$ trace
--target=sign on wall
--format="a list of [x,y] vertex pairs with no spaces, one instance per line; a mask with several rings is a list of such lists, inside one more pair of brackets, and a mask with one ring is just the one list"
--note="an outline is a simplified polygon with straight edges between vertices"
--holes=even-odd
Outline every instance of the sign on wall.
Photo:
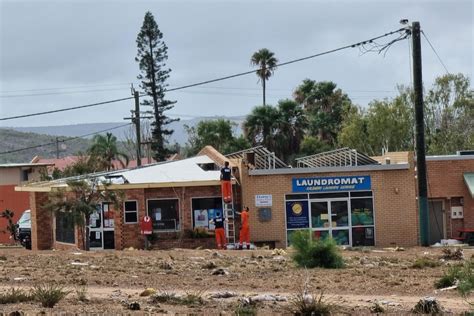
[[292,202],[286,202],[286,209],[287,229],[294,229],[309,228],[309,220],[308,201],[296,201]]
[[339,176],[337,177],[324,177],[302,178],[292,178],[292,188],[293,192],[315,192],[338,191],[371,190],[371,176]]
[[255,206],[260,207],[264,206],[269,207],[267,206],[272,206],[272,195],[270,194],[263,194],[259,195],[255,195]]

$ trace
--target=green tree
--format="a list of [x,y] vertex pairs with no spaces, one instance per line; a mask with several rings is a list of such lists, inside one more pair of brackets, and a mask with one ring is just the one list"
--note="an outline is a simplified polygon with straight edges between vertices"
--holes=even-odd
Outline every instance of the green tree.
[[0,213],[0,217],[3,218],[5,218],[7,221],[6,231],[10,234],[11,238],[15,241],[17,241],[17,230],[18,226],[14,221],[13,223],[14,212],[10,210],[6,209]]
[[469,77],[459,74],[449,74],[437,78],[433,86],[428,92],[425,98],[426,136],[427,152],[430,154],[453,154],[458,150],[474,148],[474,93],[471,87]]
[[299,153],[301,143],[305,134],[305,130],[308,122],[302,106],[293,100],[286,99],[279,101],[277,106],[278,116],[278,120],[276,123],[277,127],[277,133],[275,136],[276,146],[275,150],[279,153],[279,157],[286,162],[288,162]]
[[362,153],[371,154],[375,153],[368,141],[368,133],[367,129],[368,121],[366,114],[362,109],[356,107],[355,111],[348,113],[343,121],[342,127],[340,132],[338,136],[338,141],[339,147],[348,147],[356,150]]
[[301,144],[299,154],[298,156],[308,156],[328,151],[334,149],[330,145],[322,141],[319,137],[311,136],[305,136],[302,141]]
[[263,105],[266,106],[266,81],[272,76],[277,65],[278,61],[275,57],[273,52],[265,48],[262,48],[253,54],[251,58],[251,64],[260,68],[256,72],[258,77],[262,84],[263,94]]
[[207,145],[210,145],[223,154],[241,150],[249,147],[248,142],[242,137],[235,138],[233,130],[237,125],[229,120],[221,119],[216,120],[207,120],[201,121],[194,127],[192,127],[185,125],[185,128],[188,134],[187,152],[187,156],[195,155],[200,150]]
[[271,151],[274,151],[276,147],[275,137],[277,134],[278,130],[279,112],[275,107],[267,105],[255,107],[252,111],[246,118],[243,125],[245,136],[252,146],[263,145]]
[[72,218],[75,225],[79,227],[84,238],[84,244],[85,250],[89,250],[89,238],[90,236],[88,224],[91,216],[97,209],[101,202],[111,202],[117,210],[120,209],[124,199],[124,192],[108,190],[109,183],[103,181],[97,178],[86,178],[78,180],[73,180],[67,181],[67,189],[64,188],[50,192],[48,201],[43,206],[45,209],[57,214],[61,212],[66,214]]
[[112,133],[108,133],[104,136],[99,134],[95,135],[93,139],[93,143],[88,151],[91,157],[93,157],[98,163],[102,170],[110,171],[110,170],[114,169],[113,160],[119,161],[123,168],[127,167],[129,160],[127,155],[119,151],[117,144],[117,139]]
[[163,40],[163,35],[158,26],[151,12],[146,12],[143,24],[136,40],[138,50],[137,57],[134,59],[138,62],[141,73],[137,78],[141,81],[141,87],[151,99],[146,99],[141,102],[142,105],[153,107],[154,119],[152,126],[152,139],[151,148],[154,154],[153,156],[156,161],[164,161],[171,151],[166,146],[168,138],[174,132],[166,126],[179,119],[171,119],[165,115],[165,111],[171,110],[176,102],[165,99],[166,83],[171,71],[166,65],[166,60],[168,59],[167,50],[168,48]]
[[353,107],[352,103],[347,94],[343,93],[341,89],[337,89],[337,85],[329,81],[318,82],[308,79],[304,79],[302,84],[298,86],[294,92],[295,101],[303,105],[309,122],[308,129],[308,136],[318,136],[324,142],[334,147],[337,142],[337,136],[340,130],[344,115],[348,111]]

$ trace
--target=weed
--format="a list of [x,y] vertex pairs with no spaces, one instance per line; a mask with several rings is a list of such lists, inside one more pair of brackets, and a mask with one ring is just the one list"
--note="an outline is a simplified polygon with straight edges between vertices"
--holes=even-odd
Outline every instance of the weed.
[[159,303],[170,303],[170,304],[176,301],[177,300],[177,296],[175,293],[166,291],[160,291],[160,292],[155,294],[151,296],[151,302],[156,304]]
[[335,306],[331,304],[324,301],[324,295],[323,290],[317,295],[310,294],[308,290],[310,279],[307,273],[306,279],[300,289],[297,293],[290,301],[291,306],[295,315],[299,315],[303,316],[310,315],[329,315],[335,310]]
[[186,292],[186,294],[182,297],[180,297],[180,303],[183,305],[203,305],[204,303],[203,295],[204,291],[197,290],[199,291],[192,291]]
[[22,289],[10,288],[11,289],[6,292],[2,293],[0,293],[0,304],[8,304],[15,303],[26,302],[34,300],[34,298],[29,294],[23,290]]
[[411,267],[415,269],[423,269],[428,267],[431,268],[437,267],[441,265],[441,264],[439,261],[431,259],[427,257],[423,257],[415,260]]
[[236,307],[234,311],[234,314],[237,316],[256,316],[257,314],[257,307],[255,303],[241,302]]
[[159,303],[164,303],[176,305],[203,305],[205,301],[204,302],[203,295],[204,291],[190,291],[185,293],[185,295],[180,296],[173,292],[163,291],[159,291],[161,292],[155,294],[151,296],[151,302],[156,304]]
[[67,290],[64,286],[53,283],[49,283],[45,284],[35,285],[32,290],[32,294],[36,300],[40,302],[44,308],[45,307],[52,308],[60,301],[68,295],[71,291]]
[[412,310],[413,313],[418,314],[430,314],[435,315],[442,314],[443,310],[441,306],[435,298],[431,297],[427,297],[425,298],[419,300],[419,301]]
[[455,285],[460,273],[461,267],[462,266],[456,265],[458,266],[454,266],[450,267],[447,271],[445,271],[442,277],[434,283],[435,288],[439,289],[444,288]]
[[78,300],[82,302],[87,302],[88,300],[87,296],[88,290],[87,286],[85,285],[80,285],[75,288],[76,295]]
[[311,232],[308,230],[300,230],[292,234],[291,243],[295,250],[296,250],[293,259],[299,266],[310,268],[318,267],[329,268],[340,268],[344,267],[344,262],[336,243],[332,238],[320,239],[313,240],[311,237]]

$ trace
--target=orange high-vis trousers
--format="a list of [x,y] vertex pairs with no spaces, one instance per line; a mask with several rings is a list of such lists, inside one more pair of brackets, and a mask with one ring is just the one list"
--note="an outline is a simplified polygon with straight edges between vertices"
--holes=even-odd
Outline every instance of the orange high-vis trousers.
[[224,228],[216,228],[215,231],[215,235],[217,247],[219,249],[221,249],[226,246],[226,241],[225,232]]
[[243,243],[249,245],[250,245],[249,230],[249,226],[247,225],[241,227],[239,237],[239,244],[242,245]]
[[224,200],[224,203],[231,203],[232,201],[232,192],[231,181],[226,181],[222,180],[221,182],[221,186],[222,196]]

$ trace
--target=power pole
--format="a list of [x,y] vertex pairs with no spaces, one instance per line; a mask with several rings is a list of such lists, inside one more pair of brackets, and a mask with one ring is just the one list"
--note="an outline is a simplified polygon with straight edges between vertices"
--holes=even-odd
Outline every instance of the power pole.
[[141,138],[140,117],[139,99],[139,95],[138,91],[134,90],[135,110],[135,116],[134,120],[131,121],[134,122],[136,129],[136,140],[137,144],[136,148],[137,154],[137,166],[140,167],[141,165],[141,157],[142,159],[141,150]]
[[413,62],[413,75],[414,95],[416,139],[416,165],[417,171],[418,193],[419,216],[420,226],[420,241],[422,246],[429,246],[429,226],[428,197],[427,194],[427,178],[425,150],[424,121],[423,85],[422,84],[422,67],[420,23],[418,22],[412,22],[412,44],[413,50],[412,54]]
[[56,159],[59,159],[59,139],[60,138],[56,137]]

